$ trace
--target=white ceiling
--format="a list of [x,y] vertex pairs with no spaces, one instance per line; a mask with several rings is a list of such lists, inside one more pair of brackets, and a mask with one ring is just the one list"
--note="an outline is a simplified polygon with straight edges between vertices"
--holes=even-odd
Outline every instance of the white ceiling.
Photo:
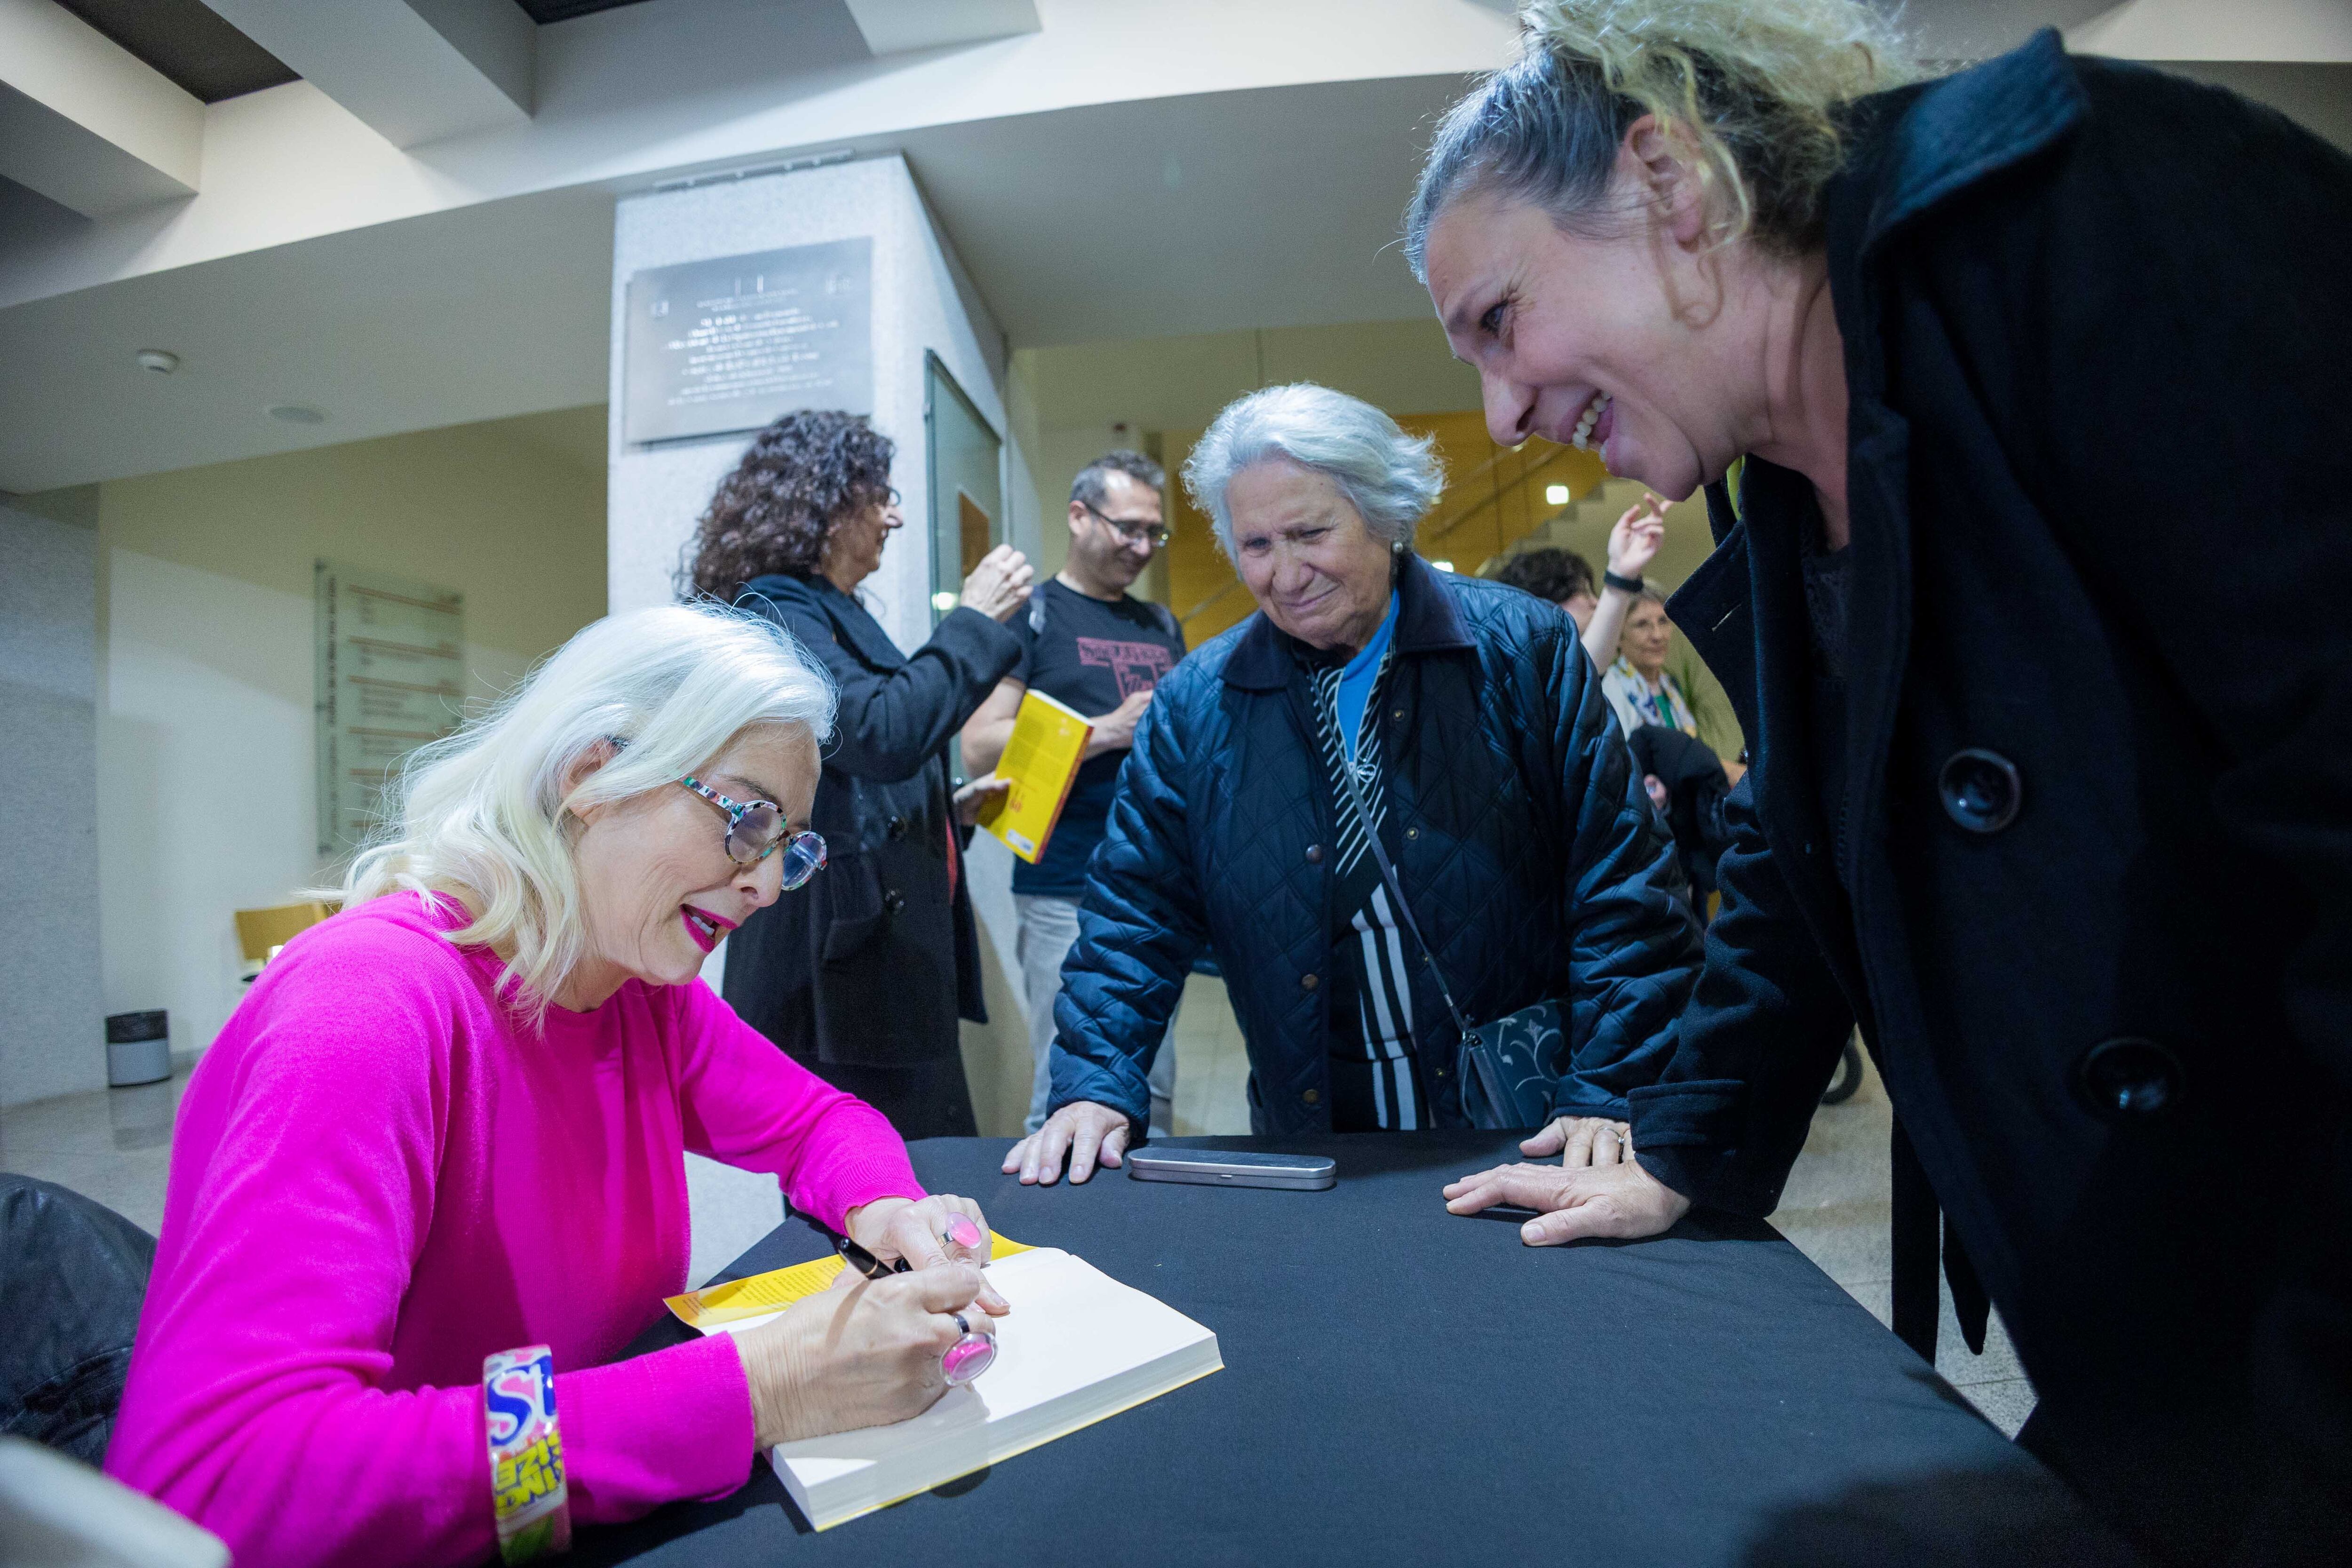
[[[661,176],[635,173],[382,222],[131,276],[0,310],[0,489],[25,492],[405,431],[598,403],[605,396],[612,202]],[[860,154],[903,151],[983,295],[1016,348],[1417,318],[1426,302],[1390,245],[1427,126],[1465,80],[1451,68],[1421,77],[1381,74],[1068,106],[854,140]],[[1914,0],[1906,13],[1927,55],[1952,58],[2006,47],[2039,24],[2077,25],[2106,8],[2100,0]],[[22,195],[0,203],[0,249],[57,220],[55,212]],[[2284,86],[2342,109],[2341,67],[2318,66]],[[646,5],[563,26],[653,26],[665,8]],[[136,368],[132,354],[152,346],[181,354],[182,369],[168,378]],[[265,410],[286,403],[311,404],[329,416],[317,426],[280,424]],[[775,147],[761,163],[844,144],[830,140]],[[1202,59],[1214,40],[1187,35],[1171,42]],[[1044,38],[1051,39],[1071,0],[1056,0]],[[990,89],[975,80],[959,88],[979,103]]]
[[[22,492],[598,401],[606,388],[612,190],[577,189],[484,204],[160,272],[0,310],[0,489]],[[1391,245],[1425,122],[1462,89],[1459,76],[1310,85],[1087,107],[894,137],[1014,346],[1410,318],[1427,307]],[[278,423],[265,410],[287,402],[318,406],[328,422],[306,427]],[[179,353],[183,367],[169,377],[137,368],[132,355],[151,346]]]

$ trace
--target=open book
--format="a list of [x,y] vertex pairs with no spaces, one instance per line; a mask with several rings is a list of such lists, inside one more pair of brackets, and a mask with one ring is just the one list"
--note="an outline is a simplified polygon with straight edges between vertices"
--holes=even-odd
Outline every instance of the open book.
[[[1125,1286],[1066,1251],[1036,1247],[989,1264],[987,1277],[1014,1310],[998,1322],[998,1354],[988,1371],[969,1384],[950,1389],[929,1411],[908,1421],[779,1445],[771,1453],[772,1463],[804,1517],[819,1531],[1022,1453],[1223,1368],[1214,1333],[1141,1291]],[[760,1316],[710,1326],[705,1332],[741,1331],[767,1319]]]
[[1093,723],[1063,703],[1032,688],[1024,695],[995,773],[1011,784],[1008,792],[982,810],[978,824],[1006,844],[1019,858],[1034,864],[1043,853],[1082,762]]

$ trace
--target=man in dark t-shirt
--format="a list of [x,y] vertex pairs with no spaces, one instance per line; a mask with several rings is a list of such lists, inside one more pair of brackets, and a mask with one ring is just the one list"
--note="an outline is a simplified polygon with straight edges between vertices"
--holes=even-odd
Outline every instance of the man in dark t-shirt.
[[[1055,1032],[1052,1016],[1064,957],[1074,940],[1089,858],[1106,834],[1108,811],[1135,726],[1157,683],[1185,652],[1181,626],[1165,607],[1137,599],[1126,592],[1167,539],[1161,510],[1162,468],[1141,453],[1116,449],[1082,468],[1073,484],[1068,511],[1069,552],[1064,570],[1034,589],[1027,611],[1008,624],[1024,644],[1023,659],[968,721],[961,734],[964,766],[974,776],[994,768],[1008,741],[1024,695],[1032,686],[1094,721],[1086,754],[1063,811],[1037,863],[1017,862],[1013,883],[1020,921],[1017,943],[1029,1015],[1034,1072],[1027,1131],[1034,1132],[1045,1120],[1050,1087],[1048,1060]],[[1175,1053],[1163,1040],[1151,1070],[1152,1131],[1167,1134]]]

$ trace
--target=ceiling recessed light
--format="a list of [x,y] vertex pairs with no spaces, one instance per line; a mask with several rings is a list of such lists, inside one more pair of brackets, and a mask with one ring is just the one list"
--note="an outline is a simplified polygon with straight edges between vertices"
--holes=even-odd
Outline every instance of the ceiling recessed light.
[[1547,505],[1559,506],[1568,504],[1570,499],[1570,490],[1569,486],[1564,484],[1552,484],[1546,487],[1545,499]]
[[271,418],[286,423],[305,426],[316,426],[323,423],[327,416],[323,411],[314,406],[291,404],[271,405],[267,412]]
[[171,352],[155,349],[143,349],[136,353],[135,363],[141,367],[153,373],[170,374],[177,369],[180,363],[179,356]]

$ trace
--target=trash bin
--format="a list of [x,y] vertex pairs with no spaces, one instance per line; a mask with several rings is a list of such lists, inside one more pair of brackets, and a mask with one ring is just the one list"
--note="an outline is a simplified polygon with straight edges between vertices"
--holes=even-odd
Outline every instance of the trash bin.
[[169,1079],[172,1071],[167,1011],[161,1009],[109,1016],[105,1021],[110,1087],[145,1085]]

